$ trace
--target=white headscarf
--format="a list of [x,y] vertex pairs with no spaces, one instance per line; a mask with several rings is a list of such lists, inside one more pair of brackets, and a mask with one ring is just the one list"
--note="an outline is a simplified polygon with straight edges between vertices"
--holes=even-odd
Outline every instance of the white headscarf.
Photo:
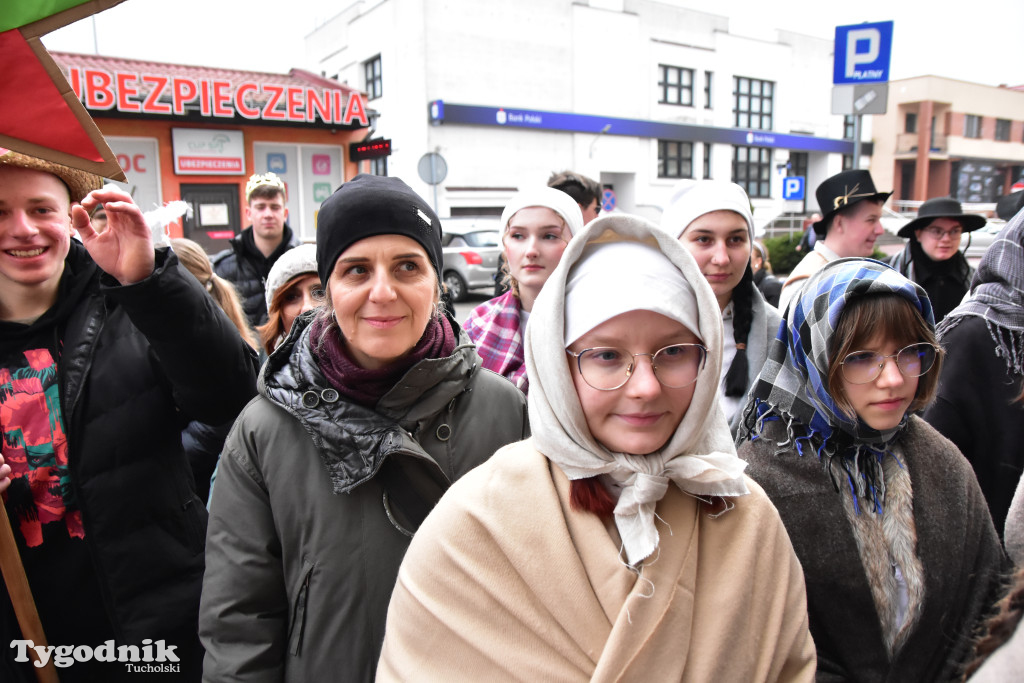
[[[700,496],[737,496],[749,493],[742,473],[747,464],[738,458],[719,402],[718,387],[721,369],[722,335],[721,313],[715,297],[691,255],[677,239],[641,217],[617,214],[594,220],[572,239],[537,299],[524,339],[527,372],[531,379],[529,406],[534,445],[573,480],[608,474],[623,486],[614,516],[629,564],[636,564],[653,553],[660,539],[654,523],[654,506],[662,498],[670,481],[687,493]],[[695,333],[708,349],[706,365],[698,377],[691,403],[674,435],[660,451],[643,455],[610,452],[590,434],[570,373],[565,347],[565,316],[566,284],[571,269],[583,256],[583,252],[591,243],[631,240],[657,247],[682,274],[696,300]],[[634,309],[647,310],[664,302],[642,304],[638,301]],[[619,262],[618,268],[629,268],[630,264]]]
[[564,343],[566,347],[597,326],[621,314],[640,308],[658,313],[679,322],[692,331],[698,329],[696,295],[680,271],[656,246],[640,242],[619,240],[588,245],[569,272],[565,290],[565,336]]
[[501,225],[502,233],[507,228],[509,222],[516,212],[524,208],[537,206],[547,208],[558,214],[564,221],[570,233],[569,237],[577,234],[583,229],[583,219],[580,207],[568,194],[560,190],[544,186],[540,186],[521,191],[512,196],[502,212]]

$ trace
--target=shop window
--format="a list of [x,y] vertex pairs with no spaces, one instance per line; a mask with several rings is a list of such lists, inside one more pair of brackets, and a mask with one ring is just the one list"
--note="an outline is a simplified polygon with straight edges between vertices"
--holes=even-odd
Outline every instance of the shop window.
[[373,100],[382,96],[382,79],[381,56],[378,55],[364,63],[365,89],[369,100]]
[[704,91],[705,101],[704,109],[712,109],[712,86],[713,72],[709,71],[705,71]]
[[771,130],[773,126],[773,105],[774,83],[770,81],[765,81],[743,77],[734,77],[734,126],[741,128],[747,128],[763,130]]
[[693,142],[658,140],[658,177],[665,178],[693,178],[692,168],[693,164]]
[[998,141],[1010,141],[1011,122],[1010,120],[1002,119],[996,119],[995,134],[995,139]]
[[732,167],[732,181],[741,186],[751,198],[770,198],[770,180],[772,153],[769,148],[735,146]]
[[965,118],[964,133],[964,137],[969,138],[981,138],[981,117],[976,115],[966,115]]
[[659,65],[660,79],[658,85],[660,89],[660,96],[659,103],[684,106],[693,106],[693,83],[694,73],[693,69],[664,65]]
[[917,113],[911,112],[907,112],[905,118],[905,133],[917,133]]

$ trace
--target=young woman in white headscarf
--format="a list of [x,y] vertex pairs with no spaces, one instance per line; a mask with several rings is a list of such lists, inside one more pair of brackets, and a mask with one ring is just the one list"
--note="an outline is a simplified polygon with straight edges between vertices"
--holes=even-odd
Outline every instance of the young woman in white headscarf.
[[559,262],[568,242],[583,226],[582,212],[574,199],[563,191],[548,187],[539,187],[520,192],[513,196],[504,209],[501,220],[503,255],[503,274],[510,287],[508,291],[476,307],[465,322],[465,331],[476,345],[484,367],[512,381],[524,394],[529,392],[529,384],[523,349],[523,335],[537,296]]
[[760,488],[745,476],[717,401],[723,330],[717,301],[690,254],[671,236],[642,218],[622,214],[595,219],[573,240],[537,300],[525,338],[526,360],[533,387],[528,395],[533,438],[502,450],[451,488],[422,526],[402,565],[390,609],[377,681],[523,680],[616,681],[622,680],[735,681],[813,680],[815,656],[808,629],[803,578],[780,519]]
[[829,262],[808,279],[798,298],[794,298],[744,413],[743,434],[751,438],[738,449],[752,477],[761,485],[778,508],[805,572],[811,632],[818,652],[817,682],[948,681],[956,676],[970,649],[972,632],[994,600],[1005,559],[975,475],[956,447],[914,414],[933,397],[942,357],[934,338],[932,306],[923,288],[876,260],[848,258]]
[[681,187],[663,214],[662,227],[681,241],[694,257],[702,273],[709,283],[719,305],[725,333],[723,347],[723,367],[727,368],[720,386],[721,403],[733,432],[737,432],[740,412],[745,402],[745,397],[767,358],[769,344],[776,334],[781,318],[776,308],[768,303],[756,285],[750,263],[753,236],[753,223],[749,200],[743,189],[734,183],[712,180],[700,180]]

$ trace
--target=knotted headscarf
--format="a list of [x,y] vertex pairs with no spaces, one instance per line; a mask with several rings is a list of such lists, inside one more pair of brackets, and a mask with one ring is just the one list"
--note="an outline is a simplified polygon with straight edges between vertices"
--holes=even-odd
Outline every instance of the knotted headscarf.
[[766,421],[783,419],[787,427],[787,440],[778,444],[780,451],[793,447],[802,455],[807,447],[818,455],[837,489],[843,476],[856,495],[870,502],[879,511],[884,499],[884,482],[881,472],[881,461],[890,446],[906,426],[908,414],[894,428],[884,431],[875,430],[855,416],[851,418],[840,409],[828,390],[829,354],[835,329],[846,305],[855,297],[882,294],[895,294],[905,299],[919,311],[929,326],[934,326],[932,306],[923,288],[884,264],[870,259],[844,258],[829,263],[810,278],[800,297],[792,303],[754,386],[751,402],[746,406],[740,432],[740,442],[749,437],[758,439]]
[[[722,334],[720,310],[712,291],[688,251],[675,238],[641,217],[618,214],[596,219],[573,238],[536,301],[525,336],[525,356],[531,383],[529,406],[534,445],[565,472],[569,479],[582,479],[607,473],[622,487],[614,518],[629,563],[634,565],[653,554],[660,540],[654,521],[654,508],[671,483],[695,496],[736,496],[748,493],[743,473],[746,464],[737,457],[718,399],[718,385],[721,368]],[[691,404],[673,436],[660,450],[649,454],[614,453],[592,437],[573,383],[566,354],[566,284],[577,263],[593,254],[614,255],[616,242],[640,243],[661,256],[680,273],[691,294],[696,309],[674,314],[672,308],[691,307],[675,299],[680,290],[670,288],[661,294],[634,296],[632,310],[653,310],[681,321],[684,314],[695,323],[693,331],[708,349],[706,365],[698,376]],[[640,260],[629,255],[636,245],[630,243],[619,251],[623,259],[610,259],[597,275],[606,288],[632,293],[649,269],[635,267]],[[577,310],[567,314],[576,321]]]

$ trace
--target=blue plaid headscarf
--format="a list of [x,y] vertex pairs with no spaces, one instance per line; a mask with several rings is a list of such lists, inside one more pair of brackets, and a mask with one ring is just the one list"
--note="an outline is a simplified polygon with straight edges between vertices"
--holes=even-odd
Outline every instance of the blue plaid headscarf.
[[809,279],[802,293],[789,309],[769,350],[768,358],[754,385],[752,397],[745,410],[740,440],[759,438],[766,421],[785,420],[788,439],[778,444],[780,452],[795,447],[801,456],[808,446],[817,454],[838,490],[842,469],[856,501],[858,496],[871,502],[875,510],[880,510],[884,495],[884,483],[881,476],[881,462],[889,446],[906,426],[907,414],[893,430],[877,431],[856,417],[850,418],[838,406],[828,391],[829,351],[836,326],[848,302],[855,297],[877,294],[896,294],[909,301],[934,328],[932,307],[925,290],[883,263],[864,258],[843,258],[827,264]]

